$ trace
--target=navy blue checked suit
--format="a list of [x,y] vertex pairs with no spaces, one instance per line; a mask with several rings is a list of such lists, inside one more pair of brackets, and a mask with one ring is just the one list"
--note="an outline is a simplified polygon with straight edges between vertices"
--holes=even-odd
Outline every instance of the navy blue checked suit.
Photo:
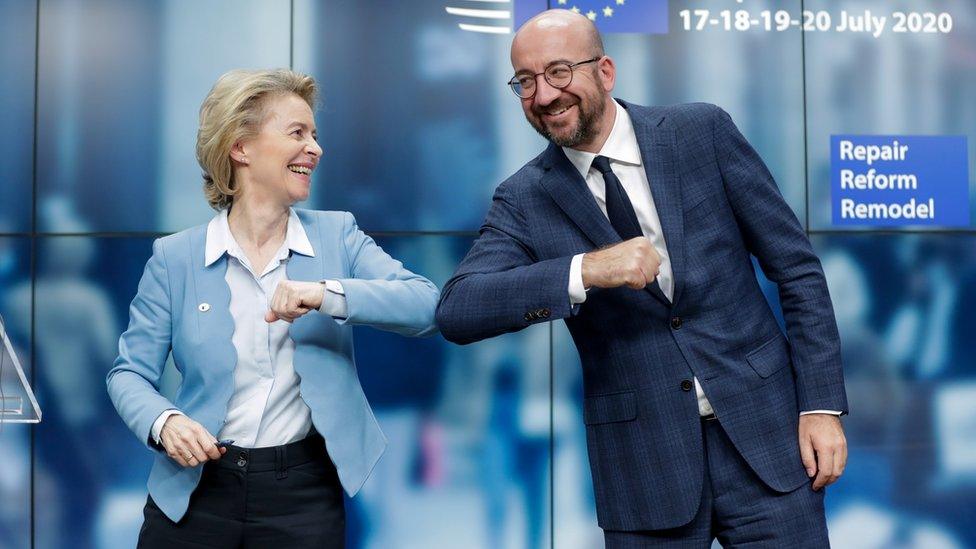
[[[708,103],[648,108],[621,101],[631,117],[672,265],[675,283],[672,304],[648,290],[591,288],[583,305],[571,306],[567,286],[572,256],[618,243],[619,239],[578,172],[554,143],[498,187],[478,239],[443,290],[436,321],[447,340],[464,344],[556,319],[565,320],[580,354],[584,381],[584,416],[599,526],[614,531],[660,530],[687,524],[695,517],[702,496],[705,461],[702,428],[691,378],[696,375],[732,444],[759,479],[774,492],[788,493],[810,482],[802,466],[798,444],[799,410],[847,410],[837,330],[822,268],[797,218],[781,196],[767,168],[724,111]],[[787,335],[780,329],[758,285],[750,256],[755,256],[767,277],[778,285]]]

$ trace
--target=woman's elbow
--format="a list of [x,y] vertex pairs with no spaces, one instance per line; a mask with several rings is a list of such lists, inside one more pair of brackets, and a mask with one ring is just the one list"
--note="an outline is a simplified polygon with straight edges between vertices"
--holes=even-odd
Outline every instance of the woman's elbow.
[[436,321],[436,311],[437,305],[440,295],[438,288],[430,281],[424,280],[423,298],[419,301],[422,305],[418,308],[416,321],[414,324],[416,331],[411,335],[415,337],[427,337],[435,334],[439,331]]
[[126,376],[125,374],[130,371],[124,367],[119,365],[118,360],[115,365],[107,374],[105,380],[107,393],[111,402],[118,408],[120,402],[124,391],[124,385],[123,380]]
[[124,369],[121,365],[121,356],[115,360],[112,368],[108,372],[105,378],[106,388],[109,394],[112,395],[114,386],[116,385],[117,377]]

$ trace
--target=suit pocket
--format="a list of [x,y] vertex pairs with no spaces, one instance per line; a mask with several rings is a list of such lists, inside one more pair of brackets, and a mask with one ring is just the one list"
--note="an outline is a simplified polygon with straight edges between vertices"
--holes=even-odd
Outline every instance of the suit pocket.
[[791,362],[788,342],[784,336],[778,334],[746,355],[746,359],[750,365],[760,377],[767,378]]
[[591,425],[630,421],[635,420],[637,413],[636,393],[632,392],[617,393],[588,397],[584,399],[584,424]]
[[327,458],[322,459],[314,459],[305,463],[289,467],[287,470],[289,474],[296,473],[305,476],[316,478],[322,480],[330,480],[336,477],[337,473],[333,465],[325,461]]
[[705,191],[700,194],[693,195],[685,198],[686,204],[683,208],[684,215],[687,215],[697,209],[711,200],[714,200],[714,193],[706,189]]

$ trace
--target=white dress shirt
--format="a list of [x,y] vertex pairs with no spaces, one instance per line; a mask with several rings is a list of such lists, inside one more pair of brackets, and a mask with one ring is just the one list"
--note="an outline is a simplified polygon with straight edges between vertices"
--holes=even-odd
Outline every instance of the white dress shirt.
[[[615,111],[614,125],[599,154],[562,147],[564,153],[584,179],[602,212],[607,215],[605,183],[602,174],[591,165],[597,155],[608,157],[614,173],[620,181],[635,211],[643,234],[651,243],[661,258],[660,271],[657,279],[662,291],[669,300],[673,300],[674,278],[663,232],[642,160],[638,143],[629,114],[620,104],[614,101]],[[567,291],[572,305],[584,303],[587,297],[582,278],[582,259],[584,254],[578,254],[572,259]],[[693,377],[696,392],[699,414],[706,417],[714,412],[697,377]],[[839,415],[838,411],[817,410],[800,413],[828,413]]]
[[[209,222],[204,262],[208,266],[228,254],[225,279],[230,290],[230,311],[235,327],[232,339],[238,358],[234,374],[234,392],[229,402],[225,424],[216,436],[218,440],[233,439],[236,446],[255,448],[281,445],[303,439],[312,426],[309,408],[299,394],[299,379],[293,368],[295,345],[288,332],[290,324],[282,319],[269,324],[264,319],[277,285],[287,279],[286,266],[292,252],[314,257],[314,250],[294,209],[290,211],[284,243],[261,273],[255,272],[242,249],[233,237],[228,222],[228,210],[223,210]],[[325,294],[320,312],[339,318],[345,318],[346,305],[341,284],[337,280],[322,281]],[[158,444],[163,424],[172,414],[182,414],[179,410],[171,409],[162,413],[153,424],[152,435]]]

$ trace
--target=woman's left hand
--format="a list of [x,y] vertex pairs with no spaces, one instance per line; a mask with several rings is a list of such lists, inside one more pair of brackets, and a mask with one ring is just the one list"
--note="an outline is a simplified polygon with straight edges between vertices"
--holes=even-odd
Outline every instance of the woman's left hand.
[[278,284],[270,304],[270,310],[266,313],[265,320],[270,323],[279,320],[291,322],[312,310],[319,309],[324,298],[325,285],[318,282],[308,282],[284,280]]

